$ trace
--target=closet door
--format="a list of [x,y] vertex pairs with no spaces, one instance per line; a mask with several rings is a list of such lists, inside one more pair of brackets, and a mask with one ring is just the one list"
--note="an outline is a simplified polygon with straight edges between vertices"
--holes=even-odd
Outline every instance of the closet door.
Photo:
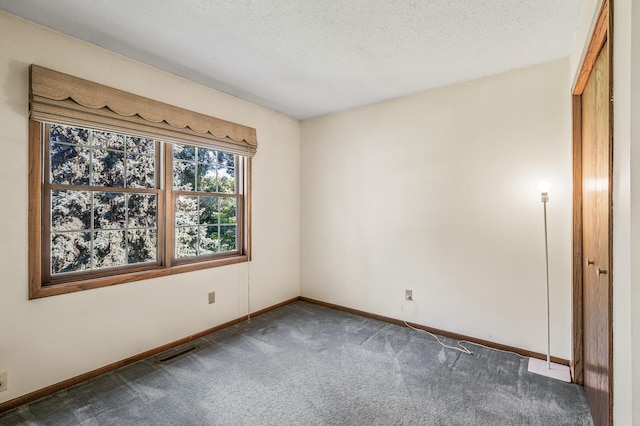
[[607,41],[601,50],[582,95],[582,174],[583,252],[583,348],[584,383],[595,425],[610,425],[611,393],[610,373],[612,364],[612,324],[610,264],[610,240],[611,196],[610,173],[612,165],[611,160],[611,137],[609,108],[611,99],[609,77],[609,47]]

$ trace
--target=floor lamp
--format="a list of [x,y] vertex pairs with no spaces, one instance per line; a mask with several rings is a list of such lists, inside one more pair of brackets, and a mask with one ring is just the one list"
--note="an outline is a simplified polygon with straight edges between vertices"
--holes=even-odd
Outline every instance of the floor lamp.
[[550,311],[549,288],[549,268],[548,245],[547,218],[547,202],[549,201],[549,197],[548,193],[550,189],[550,183],[547,181],[542,181],[538,184],[538,188],[541,194],[541,200],[543,204],[544,218],[544,228],[545,250],[546,281],[546,304],[547,326],[547,368],[551,369],[550,352]]
[[547,203],[549,199],[550,182],[546,181],[542,181],[537,185],[541,195],[541,200],[543,204],[544,226],[545,256],[546,278],[546,310],[547,332],[547,342],[546,365],[540,359],[534,358],[529,358],[529,363],[528,370],[534,373],[543,375],[568,382],[571,381],[569,366],[552,363],[550,357],[550,297],[549,274],[548,236],[547,227]]

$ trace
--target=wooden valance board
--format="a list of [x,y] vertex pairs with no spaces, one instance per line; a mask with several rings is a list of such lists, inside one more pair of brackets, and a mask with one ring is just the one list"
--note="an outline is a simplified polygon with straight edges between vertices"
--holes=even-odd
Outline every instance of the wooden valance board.
[[215,148],[250,157],[256,153],[257,147],[256,129],[184,109],[86,80],[35,65],[30,65],[30,118],[35,121],[87,127],[105,130],[116,131],[173,142],[185,143],[210,148]]

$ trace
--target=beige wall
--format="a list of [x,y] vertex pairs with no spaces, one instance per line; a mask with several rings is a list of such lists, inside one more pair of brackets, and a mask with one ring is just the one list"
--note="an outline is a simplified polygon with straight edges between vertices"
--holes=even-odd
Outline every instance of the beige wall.
[[640,171],[640,6],[636,0],[616,0],[613,4],[614,15],[613,58],[614,86],[613,90],[614,106],[614,159],[613,194],[614,214],[613,218],[614,234],[613,266],[614,314],[613,322],[614,344],[614,424],[640,425],[640,326],[640,289],[638,285],[640,278],[640,188],[637,184]]
[[[0,191],[4,198],[0,211],[0,370],[9,372],[9,391],[0,393],[0,403],[35,390],[242,316],[247,313],[247,290],[248,264],[241,264],[31,301],[27,301],[27,159],[28,65],[34,63],[158,100],[257,128],[259,151],[254,159],[253,194],[253,240],[254,260],[250,266],[251,310],[257,310],[299,295],[299,150],[300,124],[295,120],[204,87],[0,12],[0,146]],[[217,303],[207,305],[207,292],[216,290]]]
[[632,329],[632,360],[631,364],[633,420],[635,424],[640,424],[640,284],[640,235],[640,185],[637,184],[640,180],[640,3],[628,0],[632,6],[631,23],[630,27],[632,27],[630,49],[632,79],[630,87],[631,103],[630,113],[631,121],[631,150],[630,154],[631,170],[629,181],[636,184],[628,183],[631,188],[632,222],[632,228],[629,234],[632,240],[630,261],[629,265],[632,271],[630,304],[633,308],[631,319]]
[[301,295],[400,319],[405,288],[413,289],[414,302],[406,307],[406,318],[418,323],[487,340],[546,353],[546,308],[542,203],[536,185],[542,178],[552,182],[549,207],[552,355],[570,358],[571,284],[570,272],[571,212],[571,148],[569,59],[565,59],[302,122],[301,251]]

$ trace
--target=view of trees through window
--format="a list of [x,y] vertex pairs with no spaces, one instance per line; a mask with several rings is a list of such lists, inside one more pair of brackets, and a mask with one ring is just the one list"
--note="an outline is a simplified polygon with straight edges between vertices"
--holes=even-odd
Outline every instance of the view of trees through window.
[[157,248],[158,233],[157,226],[158,195],[155,191],[157,170],[156,159],[157,143],[153,140],[107,132],[51,124],[49,135],[49,149],[50,213],[51,233],[50,246],[52,275],[70,272],[82,271],[156,261],[158,257]]
[[176,193],[175,212],[175,223],[176,227],[175,246],[176,258],[181,258],[215,253],[232,252],[237,250],[237,219],[238,203],[236,183],[236,163],[234,154],[204,148],[175,144],[173,148],[173,189]]
[[[159,212],[164,210],[164,193],[158,186],[162,171],[158,159],[162,144],[155,140],[110,132],[53,124],[48,127],[48,181],[44,188],[48,206],[49,240],[44,244],[50,248],[50,276],[62,274],[141,264],[159,264],[163,256],[158,247],[165,234],[159,227]],[[235,154],[182,144],[172,144],[172,189],[174,196],[174,217],[167,220],[175,226],[175,243],[171,249],[176,260],[238,251],[238,215],[240,192],[237,187],[238,160]]]

